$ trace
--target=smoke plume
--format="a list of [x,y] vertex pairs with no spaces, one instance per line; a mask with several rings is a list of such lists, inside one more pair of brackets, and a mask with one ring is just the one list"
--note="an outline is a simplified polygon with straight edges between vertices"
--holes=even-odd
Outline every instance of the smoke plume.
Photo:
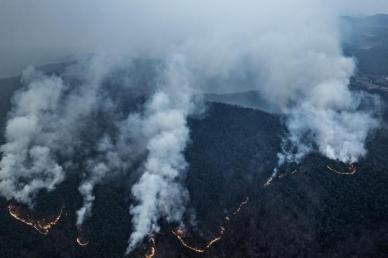
[[132,194],[139,204],[132,206],[130,212],[133,216],[134,231],[131,235],[127,252],[131,252],[144,237],[159,231],[158,220],[164,218],[168,222],[176,222],[181,223],[188,197],[188,193],[181,183],[188,165],[183,154],[189,138],[189,129],[187,125],[187,118],[194,110],[193,94],[185,64],[184,58],[180,56],[174,56],[169,60],[158,90],[146,104],[144,113],[132,117],[132,122],[135,127],[139,128],[142,135],[147,141],[148,156],[143,166],[143,173],[139,181],[132,188]]
[[[98,112],[109,111],[109,98],[101,94],[104,79],[109,71],[109,59],[101,56],[97,56],[74,65],[70,65],[63,73],[62,78],[56,75],[48,75],[30,68],[23,73],[22,81],[25,86],[17,93],[14,99],[14,107],[10,113],[6,128],[6,142],[1,148],[3,155],[0,164],[0,191],[8,199],[14,199],[32,206],[34,197],[42,190],[53,190],[56,185],[63,181],[66,175],[76,167],[83,167],[88,171],[93,171],[85,178],[80,190],[85,199],[86,206],[90,208],[92,186],[98,182],[109,169],[103,167],[114,167],[118,162],[107,141],[107,136],[103,137],[100,129],[96,129],[97,125],[92,125],[93,118]],[[92,150],[104,153],[96,158],[91,156]],[[82,161],[82,155],[88,155],[86,164]],[[89,129],[89,140],[84,134]],[[95,133],[89,126],[95,126]],[[101,161],[106,160],[107,165]],[[102,138],[99,142],[97,138]]]
[[57,162],[52,146],[56,147],[57,142],[60,141],[53,124],[49,122],[55,118],[56,112],[60,105],[60,97],[65,88],[63,81],[59,78],[55,77],[45,77],[32,69],[27,69],[23,75],[23,81],[28,85],[25,91],[19,93],[14,99],[15,106],[9,115],[9,119],[7,123],[5,135],[7,143],[1,146],[2,156],[0,163],[0,193],[8,199],[13,198],[21,202],[32,205],[32,200],[41,189],[51,190],[59,183],[63,181],[64,177],[63,167]]

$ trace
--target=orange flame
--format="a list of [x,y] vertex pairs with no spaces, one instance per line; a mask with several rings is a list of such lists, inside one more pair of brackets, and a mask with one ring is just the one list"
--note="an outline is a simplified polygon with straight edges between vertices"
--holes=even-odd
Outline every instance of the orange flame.
[[[226,228],[226,224],[228,224],[230,220],[230,216],[226,216],[224,219],[224,223],[220,226],[218,236],[208,241],[206,245],[202,248],[198,247],[194,247],[186,242],[184,239],[185,235],[185,231],[181,228],[177,228],[176,230],[172,230],[172,234],[179,240],[182,245],[183,246],[192,251],[199,253],[204,253],[210,249],[214,244],[221,240],[225,232]],[[246,205],[249,201],[249,197],[247,197],[232,214],[235,216],[241,211],[242,207]]]
[[155,246],[156,242],[154,236],[150,236],[149,242],[151,243],[151,247],[150,248],[147,252],[145,256],[145,258],[153,258],[156,254],[156,250]]
[[13,218],[29,226],[34,228],[35,230],[44,235],[47,235],[52,228],[58,223],[61,218],[63,212],[64,206],[62,206],[62,207],[59,214],[53,220],[49,221],[45,219],[37,220],[35,220],[28,215],[23,215],[18,206],[14,204],[10,204],[8,207],[9,213]]
[[193,247],[186,243],[184,239],[183,240],[184,233],[183,229],[179,228],[174,231],[172,231],[172,234],[174,234],[184,247],[185,247],[193,251],[198,253],[202,253],[206,252],[206,249],[202,249]]

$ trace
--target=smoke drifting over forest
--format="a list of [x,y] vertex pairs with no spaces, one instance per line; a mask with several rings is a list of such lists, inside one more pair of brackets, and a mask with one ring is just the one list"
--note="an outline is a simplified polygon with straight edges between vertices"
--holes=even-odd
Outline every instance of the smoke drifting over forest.
[[[134,205],[129,208],[133,224],[127,252],[131,252],[147,236],[160,230],[158,223],[161,219],[171,223],[182,224],[190,196],[183,183],[188,165],[183,154],[190,140],[190,130],[187,124],[188,117],[205,111],[200,95],[206,92],[236,92],[254,88],[267,100],[266,105],[284,116],[288,132],[284,137],[282,150],[279,154],[279,165],[289,162],[300,162],[309,152],[318,152],[328,158],[346,163],[354,163],[366,155],[365,141],[369,132],[379,126],[378,108],[380,100],[361,92],[351,92],[347,86],[356,69],[355,61],[342,53],[338,23],[340,14],[353,4],[319,0],[233,1],[116,1],[111,3],[82,1],[39,1],[28,3],[18,1],[4,1],[6,11],[0,11],[0,31],[13,24],[10,39],[0,46],[38,49],[53,45],[57,56],[76,55],[78,61],[67,66],[62,74],[45,74],[33,68],[25,69],[22,78],[24,87],[13,97],[13,108],[9,114],[5,132],[6,143],[1,147],[2,157],[0,164],[0,193],[5,197],[33,206],[37,194],[42,190],[51,191],[71,173],[79,173],[81,178],[79,190],[85,202],[77,213],[77,224],[80,228],[92,212],[94,199],[93,188],[109,177],[119,178],[135,171],[137,181],[130,186]],[[14,20],[11,16],[16,9],[29,13]],[[52,56],[43,51],[42,56]]]

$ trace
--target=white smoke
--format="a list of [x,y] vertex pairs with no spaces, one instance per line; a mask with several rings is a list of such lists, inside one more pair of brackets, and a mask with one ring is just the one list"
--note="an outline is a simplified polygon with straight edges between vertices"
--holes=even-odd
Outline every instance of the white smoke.
[[[88,99],[87,104],[84,108],[89,109],[87,118],[83,121],[86,131],[88,125],[94,127],[97,132],[92,133],[91,142],[82,147],[87,149],[87,154],[84,166],[83,180],[78,188],[83,198],[83,205],[77,212],[77,218],[76,225],[81,228],[86,219],[91,216],[92,209],[95,198],[93,191],[96,185],[100,183],[109,176],[116,176],[125,173],[144,150],[139,143],[140,140],[133,137],[130,126],[126,120],[122,119],[114,114],[122,112],[118,107],[120,99],[115,99],[110,95],[126,91],[135,87],[125,80],[125,76],[121,77],[120,85],[116,88],[105,82],[112,73],[119,69],[125,68],[127,64],[121,62],[118,58],[104,55],[98,55],[90,61],[86,63],[88,73],[86,78],[88,83],[84,89],[83,94],[77,94],[73,96],[79,100],[82,109],[82,103]],[[94,118],[90,116],[98,113],[109,114],[111,116]],[[85,68],[78,72],[85,73]],[[97,124],[103,122],[102,126]]]
[[84,223],[86,219],[91,216],[92,209],[95,198],[93,191],[97,183],[99,183],[107,174],[110,170],[105,163],[102,162],[97,164],[94,164],[91,162],[88,175],[81,183],[79,187],[79,191],[83,198],[83,206],[76,212],[77,216],[76,226],[81,227]]
[[56,111],[60,105],[60,97],[65,88],[63,81],[55,76],[51,77],[45,77],[31,68],[26,70],[23,76],[23,81],[28,85],[26,89],[18,94],[14,100],[15,106],[9,115],[9,119],[7,123],[5,135],[7,143],[1,146],[2,158],[0,162],[0,191],[2,195],[8,199],[14,198],[18,201],[31,205],[34,197],[41,189],[51,190],[64,179],[64,172],[62,167],[58,164],[51,147],[58,139],[55,130],[50,123]]
[[[67,84],[59,77],[55,75],[48,76],[31,68],[24,72],[22,80],[25,87],[19,91],[14,99],[14,107],[10,113],[6,128],[6,143],[1,147],[2,157],[0,164],[0,190],[2,195],[9,199],[14,199],[32,206],[34,198],[39,191],[45,189],[50,191],[65,178],[66,170],[70,168],[80,146],[81,136],[81,131],[85,129],[83,122],[95,111],[99,104],[97,100],[97,93],[108,64],[101,66],[102,62],[97,57],[87,62],[89,68],[83,70],[83,76],[76,75],[79,80],[83,82],[75,88]],[[75,71],[68,70],[69,75]]]
[[115,144],[109,136],[105,135],[94,148],[98,153],[97,157],[88,159],[86,166],[86,173],[85,177],[79,186],[79,190],[83,198],[83,205],[77,212],[77,219],[76,224],[80,229],[87,218],[91,216],[92,209],[95,198],[93,191],[96,185],[100,183],[108,176],[110,176],[122,174],[130,168],[132,161],[138,157],[140,151],[138,146],[136,149],[131,146],[128,139],[133,137],[130,132],[130,128],[127,127],[127,123],[120,123],[121,125],[118,135],[119,141]]
[[[310,28],[301,26],[292,32],[298,39],[286,46],[287,43],[274,44],[272,39],[268,41],[262,41],[262,48],[268,50],[266,54],[260,58],[260,64],[267,72],[265,80],[266,84],[259,89],[268,99],[273,106],[277,106],[280,111],[287,116],[286,123],[289,133],[283,145],[292,145],[283,149],[283,153],[279,153],[279,166],[286,162],[300,162],[305,155],[312,151],[317,150],[328,158],[346,163],[354,163],[366,155],[365,142],[369,132],[377,127],[379,123],[375,109],[378,104],[378,100],[364,93],[355,93],[350,91],[349,87],[350,79],[354,72],[355,67],[353,59],[343,57],[336,33],[331,30],[318,30],[313,32]],[[288,32],[281,29],[275,37],[282,38]],[[288,59],[284,59],[268,53],[280,53]],[[309,38],[301,38],[304,33],[310,34]],[[367,109],[361,107],[364,102],[368,102]],[[274,37],[274,32],[270,37]]]
[[194,110],[193,94],[183,56],[175,56],[169,60],[159,88],[147,103],[143,114],[131,117],[133,123],[147,140],[148,156],[144,164],[143,173],[138,183],[133,186],[132,193],[138,204],[131,207],[130,212],[133,216],[133,222],[134,230],[130,238],[127,253],[131,252],[146,236],[159,231],[158,220],[163,218],[168,222],[176,222],[181,223],[188,197],[188,193],[181,183],[188,165],[183,154],[189,139],[189,129],[187,125],[187,118]]
[[[308,153],[314,149],[312,144],[316,144],[319,152],[330,159],[347,163],[354,163],[367,154],[365,143],[367,137],[370,130],[377,128],[379,124],[379,119],[371,112],[358,110],[360,104],[357,97],[353,94],[348,98],[340,100],[344,102],[344,107],[339,108],[331,106],[325,108],[319,107],[309,102],[302,102],[301,106],[291,111],[287,125],[290,133],[289,138],[290,142],[298,149],[290,155],[285,151],[288,161],[294,161],[298,162]],[[346,87],[346,83],[342,86]]]

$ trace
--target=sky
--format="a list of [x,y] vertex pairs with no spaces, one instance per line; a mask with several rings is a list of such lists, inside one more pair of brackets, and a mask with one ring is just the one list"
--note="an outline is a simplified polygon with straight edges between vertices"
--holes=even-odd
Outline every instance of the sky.
[[[27,65],[39,65],[56,62],[68,59],[73,59],[73,55],[86,54],[114,42],[115,48],[126,48],[129,42],[134,45],[163,38],[166,33],[176,34],[170,31],[169,25],[176,23],[173,29],[184,30],[184,27],[179,27],[180,18],[185,18],[195,15],[190,11],[190,1],[182,2],[180,7],[181,13],[170,10],[170,6],[177,7],[177,1],[172,0],[146,1],[133,0],[129,1],[117,0],[108,2],[100,0],[75,1],[39,0],[31,1],[25,0],[0,0],[0,78],[20,73]],[[330,0],[326,2],[343,15],[368,15],[378,13],[388,13],[388,0]],[[219,1],[208,1],[204,6],[212,8],[219,8]],[[150,17],[148,24],[139,18],[139,14]],[[266,6],[265,1],[257,0],[258,6]],[[153,17],[161,14],[162,20],[153,19]],[[144,13],[144,1],[148,5]],[[236,11],[245,4],[241,3],[241,6],[236,6]],[[192,22],[199,17],[192,17]],[[216,19],[208,22],[217,23]],[[148,35],[145,31],[152,31]],[[137,38],[141,39],[136,43]]]

